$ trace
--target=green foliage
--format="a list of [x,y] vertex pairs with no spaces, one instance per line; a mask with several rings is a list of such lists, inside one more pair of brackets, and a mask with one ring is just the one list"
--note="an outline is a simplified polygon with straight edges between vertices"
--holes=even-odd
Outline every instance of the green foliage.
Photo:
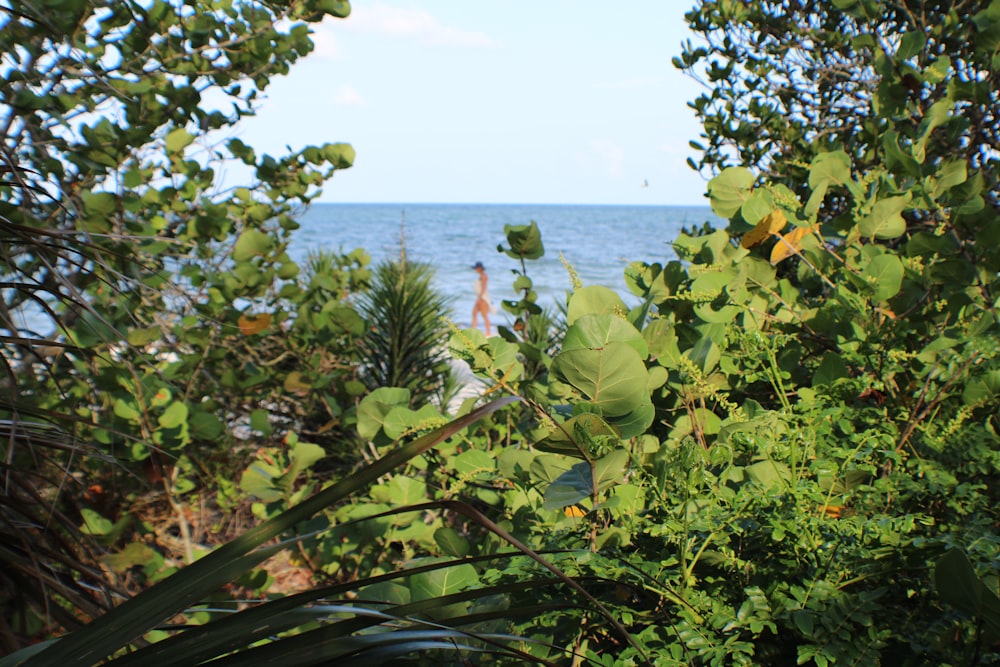
[[[505,646],[509,639],[461,629],[462,618],[453,633],[445,633],[439,625],[416,621],[409,624],[425,633],[421,636],[392,626],[410,616],[426,613],[440,621],[448,617],[446,601],[464,606],[469,600],[456,595],[466,588],[476,572],[471,565],[445,562],[411,569],[384,580],[408,577],[411,599],[394,610],[378,604],[373,607],[321,604],[323,599],[358,587],[335,587],[314,590],[296,598],[286,598],[259,604],[241,612],[222,615],[206,624],[123,655],[120,650],[180,612],[194,613],[189,607],[290,543],[286,541],[266,547],[271,540],[287,535],[293,528],[474,423],[512,400],[501,399],[397,448],[349,477],[313,494],[268,520],[95,620],[84,630],[29,651],[0,660],[0,665],[16,665],[30,654],[32,665],[90,665],[116,654],[116,658],[104,664],[173,663],[198,664],[245,647],[238,660],[256,664],[270,655],[281,655],[283,660],[304,664],[321,664],[345,656],[379,656],[378,647],[388,647],[402,655],[432,648],[481,651],[518,656],[517,648]],[[294,631],[282,641],[254,645],[276,633]],[[375,634],[382,634],[381,641],[367,641],[358,638]],[[449,637],[462,640],[451,645],[441,642]]]
[[[727,229],[682,234],[673,244],[679,261],[630,265],[625,281],[641,304],[630,312],[611,291],[579,285],[566,301],[567,329],[553,345],[547,373],[528,383],[522,365],[531,358],[512,331],[502,341],[453,336],[453,348],[497,389],[519,393],[534,411],[496,461],[496,471],[512,484],[501,510],[521,540],[568,554],[556,562],[574,574],[616,584],[603,595],[644,650],[623,646],[556,611],[530,627],[539,636],[571,642],[599,664],[729,664],[991,664],[997,660],[994,631],[998,545],[995,484],[1000,468],[996,286],[1000,264],[990,242],[995,230],[995,146],[989,129],[997,114],[992,96],[971,97],[964,74],[983,81],[993,69],[984,4],[972,27],[930,10],[918,17],[934,27],[902,33],[893,56],[886,54],[894,22],[919,20],[891,2],[841,3],[808,11],[790,3],[703,2],[689,16],[710,46],[684,54],[688,69],[704,63],[716,87],[695,104],[710,140],[701,165],[719,169],[708,189],[713,209],[731,222]],[[922,57],[920,92],[909,97],[892,86]],[[525,263],[516,248],[531,227],[518,229],[507,254]],[[835,77],[837,66],[874,77]],[[786,44],[786,50],[751,52],[759,44]]]
[[[71,264],[106,278],[91,283],[80,273],[82,302],[93,306],[64,314],[66,350],[47,367],[36,365],[17,398],[41,417],[71,404],[93,445],[126,461],[175,464],[159,482],[177,510],[195,498],[207,470],[240,471],[239,479],[218,479],[220,506],[236,506],[248,494],[262,523],[79,631],[41,648],[40,658],[59,663],[115,653],[142,637],[152,643],[116,663],[152,659],[197,664],[231,652],[224,662],[439,660],[439,649],[471,664],[507,661],[615,665],[992,664],[997,662],[997,572],[1000,571],[1000,323],[995,295],[1000,273],[995,204],[995,98],[986,85],[996,71],[996,2],[975,4],[970,22],[951,5],[928,4],[920,14],[884,0],[840,1],[806,10],[801,3],[703,1],[687,15],[694,30],[707,36],[678,60],[714,85],[693,107],[704,123],[709,200],[728,228],[692,230],[673,240],[676,260],[633,264],[624,273],[637,306],[630,308],[614,290],[575,283],[561,307],[564,325],[539,307],[527,263],[544,256],[541,231],[534,222],[506,227],[498,250],[515,262],[513,324],[489,339],[477,330],[453,331],[447,347],[484,382],[486,395],[508,396],[475,409],[478,398],[466,400],[454,421],[437,397],[442,308],[429,288],[429,273],[404,259],[376,268],[371,288],[356,311],[351,294],[368,286],[367,256],[313,255],[303,275],[284,252],[295,224],[284,204],[309,198],[284,179],[298,165],[300,174],[349,164],[352,152],[343,145],[301,152],[302,162],[258,158],[234,141],[227,148],[255,165],[268,196],[233,192],[231,199],[212,202],[197,179],[208,177],[177,155],[191,149],[199,124],[164,125],[157,143],[189,184],[166,192],[139,178],[133,186],[149,194],[136,212],[97,187],[79,195],[73,229],[99,235],[146,212],[187,254],[152,244],[158,259],[145,279],[138,267]],[[223,582],[265,590],[267,575],[253,569],[268,555],[290,544],[321,585],[240,612],[214,616],[201,606]],[[137,520],[91,509],[78,523],[111,550],[108,566],[141,569],[148,582],[166,575],[169,568],[154,555],[122,542]],[[334,482],[324,479],[327,455],[353,443],[367,460]],[[185,298],[114,292],[136,281],[161,289],[179,265]],[[80,133],[113,145],[114,124],[95,124]],[[240,426],[255,440],[252,452],[230,452]],[[151,364],[128,363],[116,349],[142,349]],[[177,613],[187,612],[183,629],[156,630]],[[115,348],[104,338],[118,330],[133,347]],[[68,368],[60,395],[43,388]],[[152,343],[170,344],[171,358],[153,357]],[[311,10],[341,12],[340,3],[316,3]],[[7,503],[31,521],[27,502]]]
[[[152,534],[129,510],[129,503],[153,484],[163,495],[181,534],[183,559],[195,557],[189,510],[216,496],[231,503],[234,473],[248,456],[238,451],[250,435],[280,443],[289,431],[301,431],[326,449],[355,451],[340,444],[357,395],[355,340],[364,329],[341,287],[355,288],[367,259],[361,256],[315,271],[305,285],[287,251],[298,209],[318,195],[323,180],[352,163],[354,151],[347,143],[305,147],[284,156],[263,155],[228,134],[240,118],[253,113],[259,92],[312,49],[307,23],[350,12],[347,2],[113,2],[72,1],[9,3],[0,36],[5,69],[0,74],[0,121],[5,126],[0,184],[0,235],[3,239],[0,353],[6,371],[0,394],[0,415],[11,427],[0,448],[6,465],[3,493],[3,543],[15,545],[2,560],[22,577],[5,579],[0,597],[5,617],[31,618],[39,633],[74,627],[113,600],[111,591],[86,600],[76,582],[109,586],[96,561],[104,547],[127,553],[129,540]],[[127,528],[100,534],[101,548],[77,541],[86,516]],[[246,187],[220,189],[217,177],[223,168],[245,173]],[[20,629],[2,635],[7,650]]]
[[430,265],[407,260],[405,254],[395,261],[386,261],[376,267],[370,289],[362,295],[359,307],[367,322],[367,333],[359,342],[363,364],[361,378],[369,390],[385,387],[397,387],[409,390],[412,403],[418,404],[434,398],[441,404],[446,404],[453,382],[449,381],[450,371],[444,346],[448,336],[449,300],[433,287],[434,270]]
[[926,3],[916,12],[905,2],[874,0],[826,3],[819,5],[788,2],[702,0],[686,15],[691,30],[701,39],[689,41],[673,64],[708,83],[706,92],[690,103],[703,125],[702,143],[691,142],[701,156],[697,166],[717,171],[734,164],[750,167],[770,180],[801,188],[806,183],[807,167],[816,155],[836,149],[844,150],[859,174],[881,165],[898,175],[920,180],[949,165],[963,164],[983,174],[985,191],[993,190],[997,143],[997,102],[987,83],[998,68],[996,2]]

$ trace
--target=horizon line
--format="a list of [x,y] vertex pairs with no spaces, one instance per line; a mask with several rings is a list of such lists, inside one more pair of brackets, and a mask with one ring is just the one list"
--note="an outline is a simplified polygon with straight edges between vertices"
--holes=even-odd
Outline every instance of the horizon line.
[[392,206],[571,206],[594,207],[689,207],[712,208],[706,197],[705,203],[681,203],[661,204],[639,203],[580,203],[558,202],[464,202],[460,201],[446,202],[422,202],[418,201],[410,202],[397,201],[393,202],[365,201],[328,201],[316,200],[307,205],[319,204],[338,205],[369,205]]

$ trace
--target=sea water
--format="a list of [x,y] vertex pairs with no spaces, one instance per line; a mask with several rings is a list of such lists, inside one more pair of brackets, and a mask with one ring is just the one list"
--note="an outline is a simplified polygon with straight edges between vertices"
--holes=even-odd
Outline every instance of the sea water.
[[602,285],[617,291],[630,306],[638,300],[629,294],[624,278],[625,266],[634,261],[665,264],[676,257],[670,244],[684,228],[699,227],[706,222],[721,228],[725,223],[706,206],[532,205],[434,204],[314,204],[297,218],[302,227],[294,232],[289,254],[301,263],[311,249],[346,250],[362,247],[371,255],[373,263],[398,258],[404,238],[407,258],[431,264],[435,270],[435,287],[452,300],[454,322],[468,327],[475,296],[476,273],[471,266],[482,261],[489,276],[489,294],[500,312],[494,317],[501,325],[510,319],[500,308],[500,300],[521,298],[513,291],[514,270],[521,270],[520,262],[497,251],[497,245],[506,245],[504,225],[525,225],[534,220],[540,230],[545,253],[541,259],[526,262],[526,273],[533,282],[541,306],[554,306],[572,288],[572,280],[559,255],[563,256],[584,285]]

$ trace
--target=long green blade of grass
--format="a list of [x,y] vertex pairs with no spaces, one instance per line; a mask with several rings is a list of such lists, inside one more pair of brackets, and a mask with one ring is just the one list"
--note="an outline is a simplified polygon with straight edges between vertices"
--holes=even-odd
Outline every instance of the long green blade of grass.
[[[259,547],[327,507],[340,501],[411,459],[447,439],[478,420],[516,401],[516,396],[498,399],[419,438],[395,449],[381,459],[316,494],[294,507],[252,529],[93,621],[85,627],[60,639],[32,659],[31,665],[62,667],[74,665],[93,665],[117,651],[239,576],[269,555],[252,553]],[[16,654],[0,661],[0,667],[20,664]]]

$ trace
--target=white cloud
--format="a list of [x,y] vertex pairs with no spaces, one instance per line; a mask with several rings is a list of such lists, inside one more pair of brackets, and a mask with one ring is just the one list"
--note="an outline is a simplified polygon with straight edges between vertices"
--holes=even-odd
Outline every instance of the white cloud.
[[371,6],[363,5],[353,6],[351,15],[342,24],[344,28],[415,40],[423,44],[466,47],[496,47],[500,44],[482,32],[456,29],[445,26],[436,18],[424,10],[393,7],[380,3]]
[[334,105],[342,107],[362,107],[367,106],[367,102],[363,96],[354,88],[348,85],[341,85],[337,90],[332,99]]
[[604,170],[610,175],[616,177],[622,177],[624,172],[623,168],[625,155],[623,149],[613,142],[602,140],[595,140],[590,143],[591,153],[596,156],[601,163]]

